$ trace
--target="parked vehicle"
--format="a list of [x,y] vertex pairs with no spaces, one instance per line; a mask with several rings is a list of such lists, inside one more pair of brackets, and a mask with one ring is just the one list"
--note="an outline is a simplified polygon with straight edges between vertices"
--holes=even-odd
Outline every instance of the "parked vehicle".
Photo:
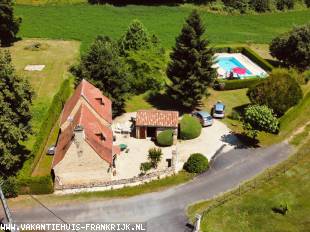
[[224,118],[225,116],[225,105],[220,101],[218,101],[214,106],[212,110],[212,116],[215,118]]
[[52,145],[48,148],[47,153],[49,155],[54,155],[55,154],[56,146],[54,145]]
[[204,111],[195,111],[197,112],[193,112],[192,115],[193,116],[199,119],[200,122],[202,126],[211,126],[213,123],[213,119],[209,113]]

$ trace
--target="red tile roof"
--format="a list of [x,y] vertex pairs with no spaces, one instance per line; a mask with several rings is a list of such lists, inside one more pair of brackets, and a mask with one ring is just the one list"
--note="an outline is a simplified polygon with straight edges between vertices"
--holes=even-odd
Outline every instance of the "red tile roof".
[[116,149],[113,145],[113,134],[111,129],[103,125],[96,117],[88,108],[88,107],[82,104],[77,112],[74,117],[70,125],[61,133],[57,144],[56,151],[54,157],[53,163],[53,167],[59,163],[64,157],[69,147],[72,142],[74,135],[74,129],[77,126],[81,126],[83,129],[85,137],[85,141],[90,145],[101,158],[110,164],[112,164],[113,158],[113,154],[119,154],[120,150]]
[[112,123],[112,104],[111,100],[102,94],[100,90],[91,84],[87,81],[83,79],[79,85],[77,87],[74,93],[71,97],[66,103],[63,110],[61,117],[61,125],[67,120],[78,101],[82,96],[89,104],[99,115],[101,117],[107,121],[107,122]]
[[179,114],[177,111],[173,111],[153,110],[141,110],[137,112],[136,119],[136,126],[145,126],[164,127],[178,127],[178,120]]

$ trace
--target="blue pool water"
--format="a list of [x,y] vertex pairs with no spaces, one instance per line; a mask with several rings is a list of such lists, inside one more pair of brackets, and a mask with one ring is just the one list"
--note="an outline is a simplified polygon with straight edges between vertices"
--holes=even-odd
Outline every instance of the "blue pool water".
[[235,68],[237,67],[244,68],[246,69],[246,74],[244,75],[252,75],[252,73],[241,64],[235,57],[218,57],[217,60],[217,62],[221,68],[222,68],[227,72],[229,73],[230,72]]

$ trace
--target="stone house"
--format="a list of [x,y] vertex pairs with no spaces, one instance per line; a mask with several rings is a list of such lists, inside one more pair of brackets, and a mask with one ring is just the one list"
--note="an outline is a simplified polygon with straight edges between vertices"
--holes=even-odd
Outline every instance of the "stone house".
[[173,130],[173,135],[174,133],[173,140],[175,145],[177,141],[179,118],[179,113],[176,111],[154,110],[141,110],[137,112],[135,125],[136,129],[136,137],[140,139],[144,139],[148,137],[155,137],[161,132],[165,130],[169,129]]
[[111,129],[112,117],[111,101],[106,97],[102,95],[101,91],[83,79],[72,96],[65,105],[60,120],[60,132],[52,165],[55,178],[55,184],[64,186],[78,184],[90,185],[97,182],[111,181],[117,169],[117,156],[120,152],[119,146],[113,146],[113,133]]

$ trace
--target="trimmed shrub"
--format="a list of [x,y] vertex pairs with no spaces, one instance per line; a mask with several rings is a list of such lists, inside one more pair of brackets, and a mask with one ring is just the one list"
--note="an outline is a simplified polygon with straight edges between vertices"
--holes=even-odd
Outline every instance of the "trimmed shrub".
[[203,155],[199,153],[193,153],[195,154],[191,154],[187,161],[184,165],[184,169],[188,172],[193,173],[202,173],[206,171],[209,167],[208,159]]
[[269,62],[264,59],[251,49],[247,47],[243,47],[241,53],[248,57],[251,60],[263,69],[267,71],[272,71],[273,67],[274,68]]
[[288,70],[279,69],[273,71],[268,78],[263,81],[259,83],[255,86],[250,88],[247,93],[247,95],[252,103],[260,105],[265,105],[272,109],[276,114],[277,116],[281,116],[291,107],[297,104],[301,100],[303,96],[301,88],[298,83],[291,75]]
[[250,105],[252,106],[249,106],[245,109],[244,118],[243,118],[245,122],[250,124],[252,128],[257,129],[255,130],[263,131],[271,133],[277,133],[279,129],[279,122],[277,118],[273,115],[273,110],[268,108],[267,106],[254,105]]
[[53,182],[51,176],[42,176],[38,177],[32,177],[20,179],[18,181],[18,186],[19,188],[18,193],[21,194],[48,194],[53,192]]
[[140,167],[140,171],[143,173],[145,173],[150,170],[153,166],[151,162],[143,162],[145,163],[141,163]]
[[39,160],[44,151],[48,138],[49,135],[53,127],[57,121],[62,111],[64,105],[71,93],[70,83],[69,79],[66,79],[62,84],[59,90],[54,97],[48,111],[46,116],[44,121],[43,119],[43,123],[36,137],[36,140],[34,145],[32,149],[32,154],[31,154],[34,158],[33,162],[32,163],[31,171],[33,171]]
[[169,130],[167,130],[160,132],[157,136],[157,143],[161,146],[171,146],[173,143],[173,132],[170,128]]
[[157,164],[160,162],[163,155],[162,150],[159,148],[153,148],[149,149],[148,159],[149,159],[152,165],[152,167],[157,168]]
[[[218,90],[230,90],[246,88],[250,88],[250,87],[254,86],[263,80],[265,79],[263,78],[246,78],[248,79],[238,80],[219,80],[214,83],[214,88]],[[223,86],[222,89],[220,87],[221,84]]]
[[202,127],[198,119],[187,114],[185,115],[184,115],[180,123],[180,138],[184,140],[188,140],[196,138],[201,134],[201,131]]

